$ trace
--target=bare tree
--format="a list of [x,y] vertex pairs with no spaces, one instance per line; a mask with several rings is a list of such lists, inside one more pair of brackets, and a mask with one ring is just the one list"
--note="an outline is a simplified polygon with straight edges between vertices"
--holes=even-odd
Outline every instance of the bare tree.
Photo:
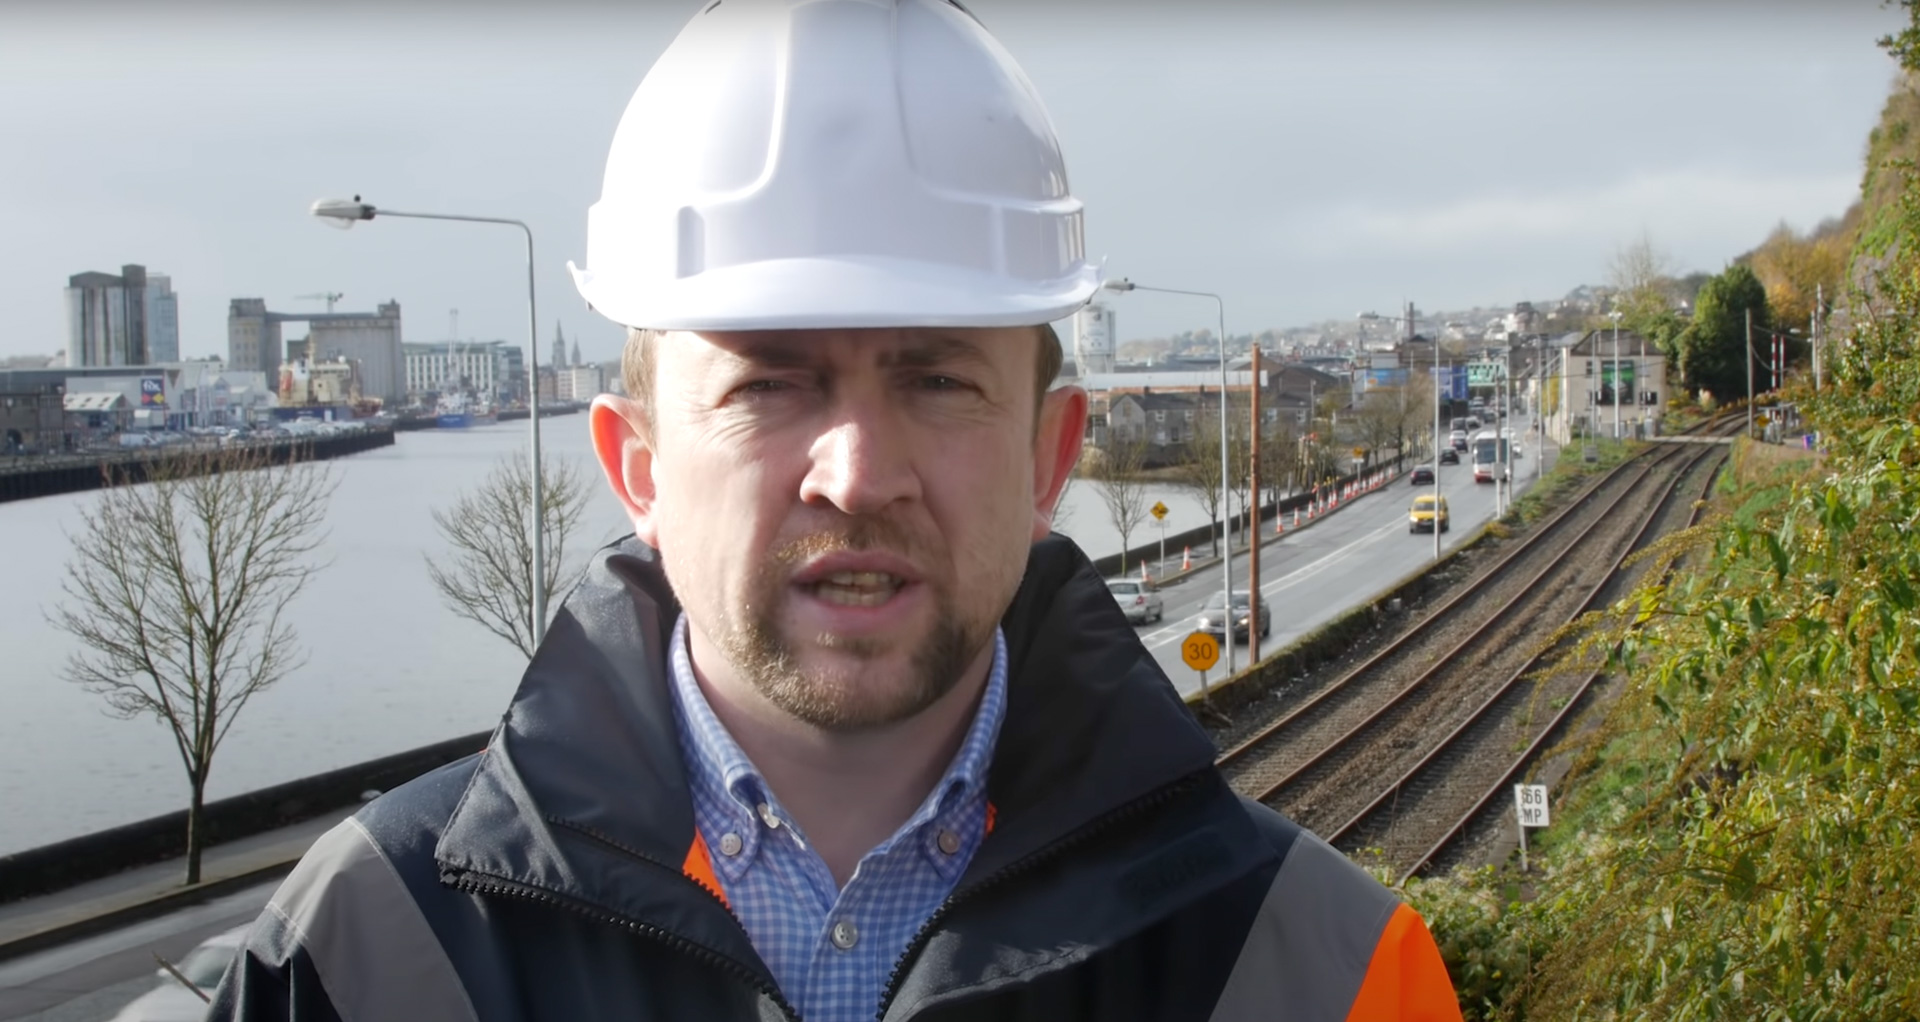
[[1649,235],[1643,233],[1639,238],[1617,250],[1608,264],[1608,282],[1615,292],[1615,306],[1623,312],[1626,325],[1637,330],[1645,330],[1649,322],[1668,310],[1670,303],[1668,293],[1673,271],[1671,260],[1665,253],[1655,247]]
[[1261,502],[1276,504],[1291,493],[1300,460],[1300,431],[1291,418],[1283,416],[1263,435],[1261,445],[1261,469],[1262,487],[1266,491]]
[[1430,419],[1433,406],[1428,398],[1431,393],[1425,373],[1412,375],[1407,384],[1375,388],[1368,391],[1357,411],[1355,426],[1360,440],[1373,457],[1390,448],[1404,456],[1407,452],[1409,435]]
[[1246,408],[1242,407],[1234,421],[1230,421],[1227,436],[1229,454],[1227,484],[1232,497],[1231,515],[1242,525],[1244,537],[1252,532],[1250,509],[1253,496],[1250,492],[1252,480],[1252,444],[1250,427]]
[[1191,494],[1206,510],[1213,528],[1213,555],[1217,557],[1220,552],[1219,542],[1222,504],[1224,499],[1218,413],[1210,408],[1199,410],[1181,454],[1182,459],[1175,472],[1175,485]]
[[[431,511],[438,532],[454,550],[445,563],[428,558],[428,572],[446,607],[472,621],[515,646],[530,660],[537,645],[532,621],[534,536],[531,527],[531,469],[524,458],[509,453],[501,457],[474,491],[462,494],[450,509]],[[570,462],[550,460],[542,463],[543,517],[546,546],[542,585],[548,605],[572,573],[567,562],[567,545],[585,510],[587,491],[580,473]]]
[[1121,574],[1127,571],[1126,558],[1131,535],[1144,524],[1150,512],[1146,499],[1149,483],[1141,474],[1146,459],[1147,447],[1144,439],[1109,432],[1109,443],[1092,465],[1090,475],[1121,539]]
[[1370,460],[1394,443],[1399,433],[1402,408],[1398,387],[1380,387],[1368,391],[1360,403],[1354,418],[1354,428],[1361,447],[1365,449]]
[[[1081,463],[1077,462],[1070,467],[1061,487],[1060,493],[1056,501],[1050,521],[1052,532],[1065,535],[1073,520],[1074,508],[1070,502],[1070,495],[1077,480]],[[1085,452],[1083,448],[1081,461],[1085,460]]]
[[170,730],[189,781],[186,884],[200,882],[205,787],[217,749],[248,700],[296,668],[302,659],[287,608],[318,567],[309,557],[325,539],[320,528],[335,479],[324,466],[311,462],[274,466],[267,450],[235,448],[174,454],[154,464],[142,485],[112,473],[98,503],[82,513],[62,587],[68,598],[49,616],[52,624],[81,640],[64,673],[69,680],[104,698],[112,713],[126,719],[151,714]]

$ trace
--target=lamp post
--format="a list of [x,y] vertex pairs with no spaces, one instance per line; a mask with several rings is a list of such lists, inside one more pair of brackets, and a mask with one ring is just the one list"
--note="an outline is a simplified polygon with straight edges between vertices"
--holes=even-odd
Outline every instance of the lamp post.
[[1621,437],[1619,349],[1619,322],[1622,314],[1618,309],[1607,313],[1612,322],[1612,345],[1611,386],[1614,414],[1613,437],[1617,442]]
[[531,509],[533,525],[531,597],[532,601],[532,637],[536,647],[543,638],[547,622],[544,568],[544,506],[538,396],[537,353],[538,347],[535,289],[533,236],[527,224],[515,219],[435,213],[403,212],[377,207],[355,196],[352,200],[319,200],[312,204],[309,212],[331,226],[348,229],[356,222],[372,220],[379,216],[510,225],[519,228],[525,236],[527,259],[528,360],[529,395],[528,399],[531,445]]
[[[1223,505],[1229,505],[1224,496],[1230,476],[1228,431],[1229,413],[1227,394],[1228,381],[1226,337],[1223,298],[1215,293],[1139,285],[1125,278],[1102,282],[1103,289],[1124,293],[1136,290],[1208,298],[1216,303],[1219,319],[1219,356],[1221,380],[1220,409],[1221,486],[1223,490]],[[1227,659],[1227,675],[1230,679],[1235,672],[1235,653],[1232,633],[1232,577],[1231,508],[1227,506],[1229,514],[1222,517],[1222,528],[1225,551],[1223,559],[1223,579],[1226,619],[1223,627]],[[1250,620],[1250,633],[1257,623]],[[1256,368],[1253,379],[1259,379]],[[1257,534],[1251,541],[1257,544]]]

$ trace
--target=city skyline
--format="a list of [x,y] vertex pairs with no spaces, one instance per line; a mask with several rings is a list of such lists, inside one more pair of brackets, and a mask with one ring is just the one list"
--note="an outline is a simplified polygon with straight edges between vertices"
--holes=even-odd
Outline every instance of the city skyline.
[[[1074,190],[1088,205],[1088,248],[1113,277],[1222,293],[1234,335],[1392,310],[1405,298],[1432,310],[1550,299],[1603,280],[1609,256],[1645,233],[1681,270],[1717,270],[1783,221],[1803,230],[1843,212],[1857,190],[1862,152],[1895,70],[1872,42],[1900,19],[1872,2],[1645,5],[1477,3],[1436,12],[1408,4],[1304,5],[1259,12],[1221,3],[1179,6],[976,0],[969,5],[1028,70],[1062,136]],[[339,311],[369,311],[391,298],[417,311],[406,341],[442,340],[437,318],[457,306],[465,336],[525,345],[520,247],[511,233],[475,225],[377,221],[344,233],[322,230],[305,211],[312,199],[355,194],[392,208],[517,217],[534,226],[541,327],[557,320],[590,362],[616,358],[622,331],[584,308],[564,269],[584,257],[585,208],[597,198],[607,142],[634,85],[696,5],[648,4],[626,9],[577,0],[535,14],[496,6],[454,10],[155,4],[119,8],[109,24],[88,15],[98,7],[12,6],[0,18],[0,126],[15,143],[0,160],[0,183],[26,202],[0,251],[0,299],[14,314],[0,356],[58,353],[67,334],[60,291],[71,274],[134,262],[166,267],[178,295],[181,357],[224,354],[228,302],[258,296],[272,309],[319,309],[305,294],[340,292]],[[1132,295],[1114,300],[1128,340],[1201,329],[1213,321],[1205,304]],[[110,158],[92,128],[134,88],[166,116],[126,121],[109,141],[137,156]]]

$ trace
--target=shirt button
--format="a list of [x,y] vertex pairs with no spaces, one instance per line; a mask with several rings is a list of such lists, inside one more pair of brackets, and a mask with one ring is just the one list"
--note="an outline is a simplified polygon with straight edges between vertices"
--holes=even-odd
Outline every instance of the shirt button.
[[857,944],[859,937],[858,929],[852,922],[842,920],[832,927],[830,938],[835,947],[843,951],[850,950]]
[[778,830],[781,822],[768,803],[762,802],[757,807],[758,814],[765,825],[770,829]]
[[743,841],[737,833],[730,832],[723,835],[720,841],[720,851],[724,856],[731,857],[738,855],[742,851]]
[[951,855],[956,854],[960,847],[961,843],[959,835],[950,829],[942,829],[937,836],[937,843],[939,848],[944,854]]

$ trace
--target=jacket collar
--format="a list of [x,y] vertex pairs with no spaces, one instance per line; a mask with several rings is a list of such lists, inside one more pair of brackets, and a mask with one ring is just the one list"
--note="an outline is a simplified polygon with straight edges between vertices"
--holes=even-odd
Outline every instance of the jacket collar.
[[[664,653],[678,609],[656,553],[630,537],[602,550],[555,617],[436,851],[442,866],[521,884],[680,936],[757,965],[742,930],[692,883],[663,882],[662,871],[679,876],[696,829],[673,721]],[[1073,543],[1055,536],[1033,546],[1025,577],[1002,622],[1009,655],[1008,705],[987,785],[997,822],[960,883],[965,889],[1182,779],[1211,774],[1214,748],[1114,605],[1101,577]]]

